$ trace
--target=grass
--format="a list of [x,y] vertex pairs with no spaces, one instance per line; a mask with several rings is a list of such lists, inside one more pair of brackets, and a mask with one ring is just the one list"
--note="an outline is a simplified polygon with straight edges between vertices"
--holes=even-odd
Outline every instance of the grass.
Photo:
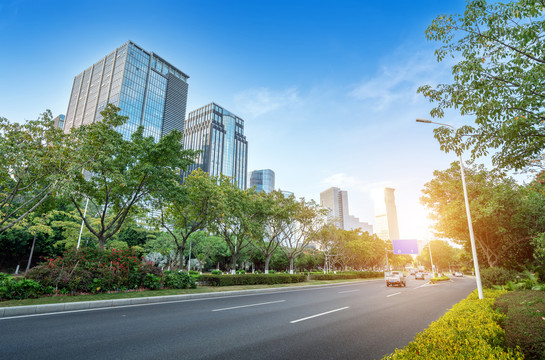
[[545,359],[545,291],[522,290],[517,291],[512,291],[501,296],[496,300],[495,305],[497,310],[507,315],[507,317],[501,326],[505,329],[506,345],[512,348],[519,346],[520,351],[524,353],[526,359]]
[[313,285],[318,285],[333,284],[371,280],[377,279],[350,279],[348,280],[315,280],[298,283],[266,285],[223,286],[219,287],[215,286],[199,286],[195,289],[166,289],[156,290],[134,291],[110,293],[90,294],[85,294],[73,296],[51,296],[34,299],[16,300],[0,301],[0,307],[6,307],[32,305],[39,305],[89,301],[106,300],[119,299],[174,295],[189,294],[210,293],[243,290],[275,288],[294,287]]

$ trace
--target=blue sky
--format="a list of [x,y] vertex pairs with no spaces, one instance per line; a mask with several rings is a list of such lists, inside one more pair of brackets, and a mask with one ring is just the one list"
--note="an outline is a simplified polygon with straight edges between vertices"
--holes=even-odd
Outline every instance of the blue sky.
[[[348,191],[350,213],[367,222],[374,223],[373,192],[384,186],[395,187],[401,237],[425,239],[427,235],[426,211],[419,203],[422,187],[432,178],[434,170],[447,168],[456,156],[442,153],[432,133],[433,125],[415,123],[415,117],[428,117],[432,106],[415,91],[419,85],[450,81],[450,63],[436,63],[433,52],[437,45],[426,40],[423,32],[437,15],[463,12],[466,3],[460,0],[384,1],[196,1],[47,1],[3,0],[0,4],[0,115],[14,122],[34,119],[47,108],[55,114],[65,114],[74,76],[129,40],[159,55],[189,75],[188,112],[213,101],[245,119],[245,131],[249,144],[249,170],[270,168],[276,172],[276,187],[294,192],[296,196],[319,201],[319,193],[332,185]],[[457,126],[472,121],[450,111],[443,121]]]

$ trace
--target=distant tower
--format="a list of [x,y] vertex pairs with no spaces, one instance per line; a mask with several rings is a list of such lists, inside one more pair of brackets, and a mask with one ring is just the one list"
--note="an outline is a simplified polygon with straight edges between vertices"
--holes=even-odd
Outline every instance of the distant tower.
[[213,176],[218,176],[222,174],[229,177],[242,189],[247,189],[247,151],[248,143],[244,134],[244,120],[216,104],[212,103],[189,112],[184,131],[184,149],[203,150],[195,161],[195,164],[190,165],[183,175],[187,176],[194,170],[199,168]]
[[62,130],[64,129],[65,115],[61,114],[59,115],[53,119],[54,125],[55,127],[60,129]]
[[399,240],[399,232],[397,214],[394,192],[396,190],[392,188],[384,188],[384,203],[378,200],[375,204],[375,230],[377,235],[383,240]]
[[273,170],[267,169],[261,170],[255,170],[250,173],[250,182],[249,187],[254,187],[255,185],[257,191],[263,191],[269,193],[273,191],[275,187],[275,174]]
[[361,221],[356,217],[349,214],[347,191],[343,191],[336,187],[332,187],[320,193],[320,205],[329,209],[329,217],[334,218],[336,227],[346,230],[350,230],[361,229],[362,231],[366,231],[371,235],[373,232],[373,226],[367,223]]

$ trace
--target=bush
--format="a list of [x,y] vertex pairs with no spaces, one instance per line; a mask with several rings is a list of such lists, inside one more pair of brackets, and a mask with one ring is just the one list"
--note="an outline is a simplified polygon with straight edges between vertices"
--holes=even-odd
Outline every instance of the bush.
[[486,288],[492,288],[493,285],[505,285],[509,281],[516,281],[518,274],[518,272],[499,267],[489,267],[491,268],[482,269],[480,272],[481,276],[482,286]]
[[222,271],[220,270],[212,270],[211,273],[213,275],[221,275],[222,273]]
[[143,283],[142,285],[146,288],[153,290],[160,289],[161,287],[161,277],[154,275],[150,273],[147,273],[144,278]]
[[43,295],[54,293],[53,287],[43,286],[37,282],[32,280],[20,278],[21,279],[16,279],[9,275],[5,274],[0,274],[0,300],[9,300],[16,299],[18,300],[30,298],[37,298]]
[[52,286],[61,293],[113,291],[124,289],[133,289],[144,286],[144,279],[148,273],[159,277],[163,276],[161,270],[149,262],[144,264],[131,250],[119,250],[113,249],[104,251],[92,248],[82,248],[78,250],[74,249],[64,252],[63,256],[55,258],[46,258],[44,262],[30,270],[28,278],[39,282],[44,286]]
[[384,277],[384,272],[368,271],[361,271],[357,272],[340,272],[336,274],[328,273],[329,274],[317,273],[311,273],[310,278],[312,280],[338,280],[347,279],[370,278],[379,278]]
[[164,275],[163,286],[166,288],[181,289],[192,288],[196,288],[195,278],[181,271],[165,271]]
[[518,346],[524,354],[525,358],[532,360],[545,359],[545,331],[543,331],[543,317],[545,313],[545,292],[539,291],[524,290],[520,291],[509,292],[497,298],[495,304],[496,309],[507,316],[502,326],[505,330],[506,344],[510,347],[514,348]]
[[245,285],[270,284],[296,283],[306,281],[306,275],[274,274],[240,274],[238,275],[201,275],[200,280],[204,284],[212,286],[222,286]]
[[416,335],[415,339],[404,348],[383,358],[393,360],[420,359],[523,359],[523,355],[519,352],[511,349],[505,349],[505,332],[499,324],[506,319],[504,315],[497,312],[491,307],[495,299],[506,291],[498,290],[486,290],[484,299],[479,301],[476,290],[464,300],[457,304],[439,320],[432,323],[429,328]]

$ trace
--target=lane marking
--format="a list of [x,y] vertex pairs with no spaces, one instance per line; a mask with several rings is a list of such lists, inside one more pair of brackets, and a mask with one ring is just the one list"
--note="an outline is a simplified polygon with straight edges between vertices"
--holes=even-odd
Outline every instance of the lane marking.
[[303,321],[310,319],[328,314],[339,311],[349,308],[349,306],[347,306],[345,307],[333,310],[318,314],[303,318],[291,321],[290,322],[291,324]]
[[[122,305],[115,305],[108,307],[89,308],[74,310],[66,310],[46,313],[19,315],[0,317],[0,321],[5,320],[25,318],[32,317],[49,316],[76,313],[95,311],[112,310],[124,308],[170,304],[201,301],[218,300],[229,297],[230,298],[256,296],[304,291],[309,291],[322,290],[337,287],[347,287],[363,285],[385,281],[381,279],[370,279],[347,284],[321,285],[308,285],[301,288],[283,288],[281,291],[280,288],[275,288],[269,291],[265,291],[257,293],[241,294],[213,297],[195,298],[146,303]],[[244,290],[251,292],[252,290]],[[230,293],[228,291],[224,293]]]
[[339,294],[346,293],[357,292],[361,290],[359,289],[355,289],[357,290],[350,290],[338,292]]
[[386,296],[389,297],[401,294],[401,292],[399,292],[397,293],[392,294]]
[[225,308],[215,309],[211,311],[213,312],[229,310],[238,309],[242,308],[258,306],[271,304],[276,303],[284,302],[287,300],[281,300],[277,301],[274,301],[261,303],[245,305],[238,306]]

